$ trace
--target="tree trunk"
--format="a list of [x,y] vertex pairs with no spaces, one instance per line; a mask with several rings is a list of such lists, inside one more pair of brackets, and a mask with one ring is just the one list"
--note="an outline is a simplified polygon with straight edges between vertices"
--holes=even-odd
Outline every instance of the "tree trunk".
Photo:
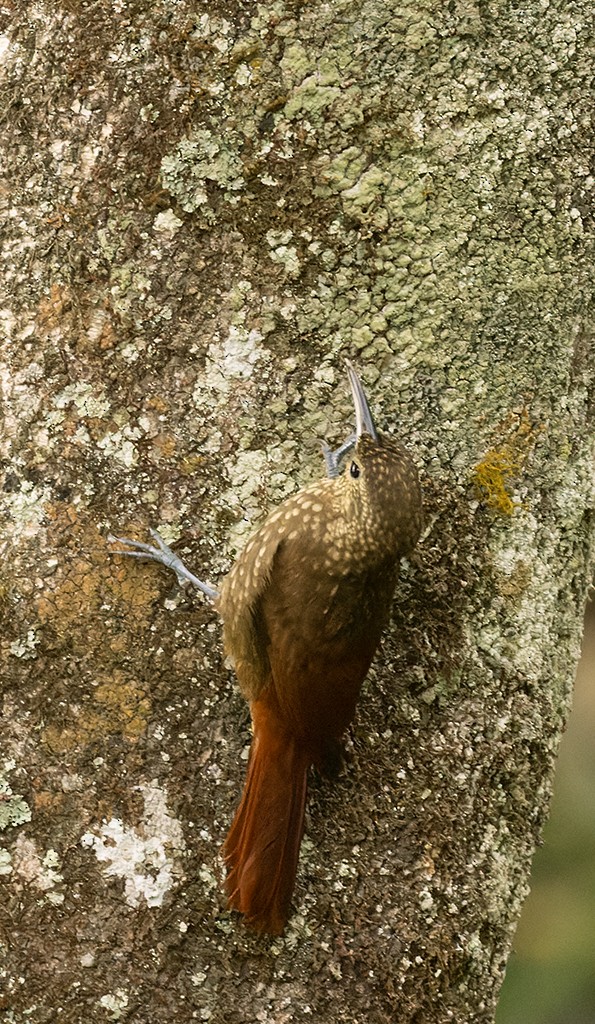
[[[593,354],[588,333],[592,278],[592,4],[398,3],[387,0],[204,4],[50,0],[23,7],[0,41],[3,51],[4,267],[3,418],[2,728],[0,778],[6,978],[2,1004],[17,1021],[170,1023],[281,1021],[491,1022],[548,802],[555,756],[568,708],[592,559]],[[340,442],[352,428],[343,358],[355,361],[379,425],[407,443],[424,475],[426,530],[415,557],[403,567],[390,628],[364,688],[346,770],[335,786],[313,778],[292,919],[282,939],[256,939],[224,908],[218,852],[240,793],[249,738],[247,710],[222,659],[217,617],[201,598],[172,592],[172,579],[157,567],[110,557],[108,531],[144,538],[156,526],[198,573],[215,583],[260,515],[322,470],[319,441]]]

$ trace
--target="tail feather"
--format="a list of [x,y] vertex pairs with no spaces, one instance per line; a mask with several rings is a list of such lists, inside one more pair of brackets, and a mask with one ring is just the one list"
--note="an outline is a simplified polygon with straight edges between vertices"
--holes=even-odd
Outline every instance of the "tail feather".
[[303,832],[308,770],[311,759],[295,739],[284,730],[276,717],[264,708],[252,706],[254,733],[247,775],[242,798],[223,848],[223,854],[227,867],[226,889],[229,907],[244,913],[247,924],[255,931],[278,935],[282,932],[287,919],[295,881],[299,851]]

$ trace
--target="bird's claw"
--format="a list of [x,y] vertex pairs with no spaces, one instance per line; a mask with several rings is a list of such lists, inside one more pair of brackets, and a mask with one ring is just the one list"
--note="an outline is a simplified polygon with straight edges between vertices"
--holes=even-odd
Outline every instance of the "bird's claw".
[[339,476],[340,470],[340,464],[343,458],[352,451],[356,444],[357,438],[356,434],[352,434],[335,450],[331,449],[329,445],[324,441],[322,443],[322,449],[326,467],[327,475],[330,478],[335,478]]
[[107,539],[111,543],[119,543],[127,545],[134,550],[123,550],[113,551],[114,554],[143,559],[154,560],[168,568],[173,570],[180,585],[189,582],[212,599],[218,598],[218,591],[214,588],[199,579],[187,569],[183,562],[171,549],[156,530],[149,528],[149,532],[157,546],[152,545],[125,537],[117,537],[110,534]]

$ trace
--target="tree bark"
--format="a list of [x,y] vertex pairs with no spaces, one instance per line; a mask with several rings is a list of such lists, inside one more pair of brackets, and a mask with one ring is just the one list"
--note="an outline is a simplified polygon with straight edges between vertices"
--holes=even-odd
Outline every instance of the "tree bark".
[[[549,801],[555,756],[569,703],[593,558],[592,139],[590,88],[594,55],[590,2],[401,4],[389,0],[189,4],[62,0],[26,6],[3,31],[3,282],[2,689],[0,811],[5,979],[2,1005],[19,1021],[202,1021],[490,1022]],[[249,738],[247,710],[222,659],[217,617],[200,598],[172,592],[172,580],[157,568],[110,557],[108,531],[144,538],[154,525],[198,573],[215,583],[261,514],[322,470],[319,441],[341,442],[351,428],[344,357],[354,359],[379,424],[409,445],[424,476],[426,531],[415,557],[403,567],[390,628],[364,688],[346,770],[335,786],[313,779],[293,917],[283,939],[257,940],[224,908],[218,851],[240,793]]]

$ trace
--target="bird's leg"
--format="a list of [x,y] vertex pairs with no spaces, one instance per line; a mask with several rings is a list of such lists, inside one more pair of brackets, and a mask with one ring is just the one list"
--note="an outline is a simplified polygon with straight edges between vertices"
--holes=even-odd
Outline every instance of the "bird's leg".
[[326,466],[327,476],[330,478],[335,478],[339,475],[340,469],[340,463],[343,458],[352,451],[355,446],[357,439],[357,434],[352,434],[335,450],[331,449],[326,442],[322,442],[322,448]]
[[217,590],[199,579],[188,570],[180,558],[176,555],[155,530],[148,529],[157,546],[151,545],[124,537],[116,537],[110,534],[107,539],[112,543],[116,542],[125,544],[134,549],[113,551],[114,554],[156,561],[173,570],[175,573],[179,583],[189,582],[213,601],[220,595]]

